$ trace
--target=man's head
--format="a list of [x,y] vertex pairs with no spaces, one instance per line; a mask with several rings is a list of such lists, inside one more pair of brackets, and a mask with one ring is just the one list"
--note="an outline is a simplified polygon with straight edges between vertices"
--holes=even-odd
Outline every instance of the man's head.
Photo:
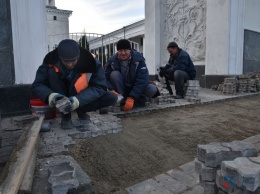
[[169,51],[170,56],[175,57],[178,55],[179,49],[179,48],[176,42],[170,42],[167,47],[168,53]]
[[130,55],[131,47],[131,45],[129,41],[125,39],[122,39],[118,41],[117,44],[118,57],[119,59],[124,61],[125,60],[129,59]]
[[77,42],[71,39],[65,39],[60,42],[58,46],[58,51],[59,57],[64,65],[67,69],[73,69],[75,66],[80,55],[80,51],[79,46]]

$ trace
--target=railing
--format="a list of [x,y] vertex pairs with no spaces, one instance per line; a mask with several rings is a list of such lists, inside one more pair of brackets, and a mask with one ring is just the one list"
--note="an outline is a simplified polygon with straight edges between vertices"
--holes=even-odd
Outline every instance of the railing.
[[[116,44],[120,38],[114,37],[107,35],[92,33],[71,33],[69,34],[50,35],[49,37],[49,41],[48,50],[50,51],[55,49],[58,45],[61,40],[66,39],[72,39],[79,43],[80,46],[84,48],[89,50],[91,52],[96,55],[97,58],[101,61],[102,65],[104,65],[108,59],[110,57],[116,53],[117,52],[116,48]],[[132,48],[138,51],[139,51],[139,44],[135,42],[131,41],[130,41]]]

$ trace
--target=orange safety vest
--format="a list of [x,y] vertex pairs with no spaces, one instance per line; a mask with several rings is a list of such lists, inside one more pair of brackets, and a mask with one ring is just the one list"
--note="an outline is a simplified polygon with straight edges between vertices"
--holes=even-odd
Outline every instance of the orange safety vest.
[[[91,73],[81,73],[81,75],[77,80],[74,85],[75,88],[77,93],[79,93],[84,90],[88,87],[88,83],[90,78],[92,74]],[[56,73],[61,72],[59,68],[55,65],[53,65],[49,64],[49,66],[54,68]],[[87,75],[89,74],[89,76]]]

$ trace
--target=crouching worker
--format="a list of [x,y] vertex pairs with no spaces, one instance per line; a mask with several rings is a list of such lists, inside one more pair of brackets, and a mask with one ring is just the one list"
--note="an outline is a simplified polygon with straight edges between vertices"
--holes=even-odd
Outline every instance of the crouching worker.
[[134,106],[144,106],[145,102],[148,98],[153,98],[159,96],[160,94],[157,87],[149,81],[149,74],[148,70],[146,66],[145,60],[141,54],[135,50],[131,49],[131,45],[129,41],[125,39],[120,39],[117,44],[117,53],[108,59],[107,63],[105,65],[105,72],[107,83],[108,89],[114,92],[118,97],[118,101],[121,101],[121,106],[124,111],[128,111],[132,110]]
[[177,43],[173,42],[170,42],[167,47],[168,53],[169,51],[170,57],[168,63],[164,67],[160,67],[160,69],[159,76],[175,82],[175,86],[176,94],[175,98],[178,99],[184,98],[184,83],[188,80],[193,80],[196,76],[196,71],[193,63],[188,53],[180,48],[178,47]]
[[66,39],[60,42],[57,48],[46,55],[41,66],[37,69],[36,77],[31,88],[32,97],[40,99],[51,107],[57,107],[57,102],[60,100],[68,101],[70,103],[65,104],[63,108],[58,110],[62,112],[61,128],[66,129],[70,129],[74,127],[71,120],[71,112],[76,110],[79,120],[83,121],[88,119],[89,117],[86,112],[94,111],[112,105],[117,101],[117,97],[114,93],[107,90],[105,75],[100,62],[93,58],[92,54],[88,51],[79,47],[79,45],[74,40]]

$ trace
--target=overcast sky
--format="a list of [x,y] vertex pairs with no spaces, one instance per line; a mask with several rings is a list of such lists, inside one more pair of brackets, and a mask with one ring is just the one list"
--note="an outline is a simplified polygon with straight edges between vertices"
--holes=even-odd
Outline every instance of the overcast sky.
[[76,32],[80,33],[81,32],[94,33],[105,34],[121,28],[125,26],[138,21],[144,19],[144,0],[55,0],[56,7],[59,9],[69,10],[73,11],[72,15],[69,17],[69,21],[70,33]]

